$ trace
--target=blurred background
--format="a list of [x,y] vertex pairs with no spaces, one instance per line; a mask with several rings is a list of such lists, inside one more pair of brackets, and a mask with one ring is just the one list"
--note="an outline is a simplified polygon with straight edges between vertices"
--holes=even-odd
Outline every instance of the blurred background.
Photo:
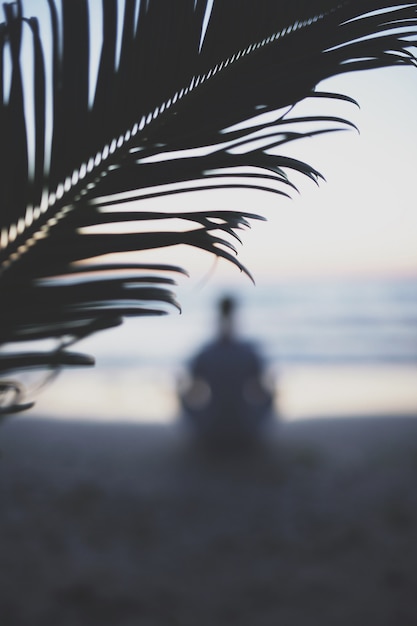
[[[241,334],[258,342],[277,381],[277,410],[282,420],[294,420],[307,417],[417,412],[417,208],[415,202],[415,182],[417,123],[415,112],[417,85],[413,68],[394,68],[332,79],[320,85],[321,89],[349,94],[360,103],[360,109],[345,103],[329,104],[329,113],[348,117],[358,126],[360,134],[350,130],[295,142],[285,152],[314,165],[327,179],[318,187],[310,181],[296,180],[301,193],[290,200],[261,192],[212,191],[182,195],[168,201],[173,211],[178,203],[182,209],[220,208],[254,212],[266,217],[268,222],[253,222],[251,230],[242,233],[243,246],[239,248],[239,258],[252,274],[257,286],[224,261],[214,261],[211,255],[178,247],[139,258],[179,264],[190,272],[190,278],[180,278],[176,291],[183,313],[173,312],[163,318],[127,320],[121,328],[100,334],[78,345],[78,349],[93,354],[98,361],[94,369],[65,372],[39,395],[34,413],[55,418],[75,416],[93,419],[171,422],[178,415],[177,380],[191,355],[214,333],[214,306],[219,295],[230,291],[241,303]],[[162,199],[145,201],[148,209],[166,208]],[[311,114],[314,110],[312,103],[301,103],[296,112],[307,106]]]

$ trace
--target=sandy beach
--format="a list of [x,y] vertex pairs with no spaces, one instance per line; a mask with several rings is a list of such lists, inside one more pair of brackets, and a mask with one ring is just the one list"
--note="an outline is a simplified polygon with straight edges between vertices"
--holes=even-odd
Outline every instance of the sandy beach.
[[43,420],[26,416],[7,419],[0,425],[0,579],[0,625],[5,626],[166,626],[246,626],[415,625],[417,621],[417,418],[404,416],[310,420],[280,423],[261,444],[251,450],[216,454],[201,449],[176,426]]

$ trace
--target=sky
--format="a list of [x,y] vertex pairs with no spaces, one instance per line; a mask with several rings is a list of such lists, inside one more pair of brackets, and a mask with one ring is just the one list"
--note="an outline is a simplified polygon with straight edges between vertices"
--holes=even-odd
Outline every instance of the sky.
[[[214,191],[177,198],[180,208],[226,208],[254,212],[267,218],[267,222],[253,222],[251,230],[242,233],[243,247],[239,246],[239,258],[251,272],[257,282],[283,278],[333,276],[390,276],[417,275],[417,182],[416,173],[417,118],[415,114],[417,98],[417,69],[400,67],[349,74],[323,82],[318,88],[346,94],[356,99],[361,107],[343,104],[341,111],[333,102],[325,111],[331,114],[342,114],[357,125],[360,132],[349,130],[295,142],[286,153],[309,163],[326,177],[318,186],[309,180],[301,181],[298,194],[289,199],[258,191]],[[170,256],[191,271],[191,278],[200,282],[213,271],[213,259],[209,254],[177,250]],[[232,279],[237,271],[223,260],[216,264],[214,277]],[[311,103],[302,106],[311,111]]]
[[[417,68],[396,68],[351,73],[322,82],[318,89],[346,94],[356,99],[361,108],[345,103],[319,101],[321,109],[314,109],[311,100],[298,105],[295,112],[316,113],[345,116],[359,127],[360,135],[353,130],[321,136],[295,142],[287,147],[284,153],[308,162],[327,178],[317,187],[313,182],[293,177],[294,182],[299,183],[300,194],[294,193],[291,200],[268,193],[246,190],[228,190],[189,194],[145,203],[151,208],[187,210],[221,208],[260,213],[268,222],[253,222],[251,230],[242,233],[243,246],[239,248],[239,259],[251,272],[257,283],[283,278],[337,275],[417,275],[417,217],[415,172],[416,168],[417,118],[415,111],[417,99]],[[190,273],[193,283],[206,280],[214,272],[216,279],[235,280],[237,271],[224,261],[215,262],[212,255],[176,248],[167,252],[167,260],[184,266]],[[154,258],[162,262],[166,255],[157,250]],[[39,11],[47,5],[43,2],[36,5]]]

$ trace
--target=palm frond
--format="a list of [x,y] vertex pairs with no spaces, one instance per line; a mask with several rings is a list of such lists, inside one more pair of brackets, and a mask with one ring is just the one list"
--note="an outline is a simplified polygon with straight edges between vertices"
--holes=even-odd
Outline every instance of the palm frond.
[[[106,255],[186,244],[224,258],[248,273],[236,257],[235,232],[260,216],[229,211],[155,213],[142,208],[140,202],[151,197],[231,187],[251,188],[288,196],[295,185],[292,173],[297,172],[317,182],[321,174],[310,165],[276,151],[303,137],[353,127],[349,120],[327,115],[298,117],[292,108],[304,98],[352,101],[348,96],[317,91],[317,85],[324,79],[350,71],[415,64],[411,50],[417,34],[417,3],[392,3],[375,0],[308,1],[221,0],[127,0],[119,5],[118,0],[44,0],[39,20],[28,13],[32,6],[20,0],[4,5],[4,22],[0,28],[0,210],[0,291],[2,298],[0,317],[0,370],[8,377],[21,369],[91,364],[91,359],[69,352],[68,347],[86,335],[118,324],[127,315],[162,314],[175,303],[172,274],[184,271],[175,266],[125,262],[109,263]],[[15,352],[7,346],[51,338],[56,341],[52,350]],[[8,379],[3,385],[5,404],[19,404],[16,384]],[[184,231],[158,229],[160,219],[184,222]],[[144,220],[156,223],[153,232],[142,228]],[[117,224],[130,224],[129,232],[117,233]],[[98,58],[95,72],[91,71],[93,58]],[[135,211],[124,206],[135,201]]]

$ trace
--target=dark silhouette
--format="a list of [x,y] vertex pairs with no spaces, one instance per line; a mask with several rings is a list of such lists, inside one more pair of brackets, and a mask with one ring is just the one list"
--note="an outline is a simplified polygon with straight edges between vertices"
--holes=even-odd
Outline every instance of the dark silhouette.
[[273,391],[266,378],[264,362],[254,345],[238,337],[236,326],[236,315],[237,303],[232,297],[226,296],[219,301],[218,336],[205,346],[193,359],[190,365],[189,380],[185,381],[180,395],[186,418],[192,426],[195,432],[206,440],[230,443],[251,440],[259,434],[272,413]]

